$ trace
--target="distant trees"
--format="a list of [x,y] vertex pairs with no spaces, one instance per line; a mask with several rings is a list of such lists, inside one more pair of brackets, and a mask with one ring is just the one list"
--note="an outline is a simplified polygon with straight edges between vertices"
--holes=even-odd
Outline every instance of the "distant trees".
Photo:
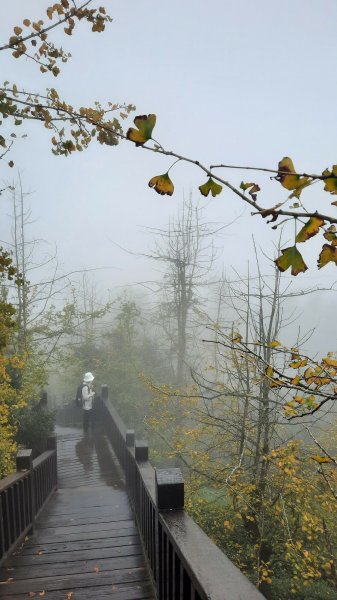
[[155,296],[155,314],[154,319],[158,328],[158,336],[164,334],[164,339],[168,343],[169,355],[171,359],[174,384],[179,386],[186,382],[194,351],[193,346],[198,338],[196,333],[198,326],[206,317],[204,310],[207,294],[206,289],[210,280],[210,275],[216,255],[215,240],[216,232],[223,228],[219,225],[215,227],[203,220],[201,208],[193,204],[191,197],[183,201],[180,212],[172,219],[166,229],[157,229],[151,230],[154,240],[150,253],[141,255],[160,265],[161,278],[151,283]]
[[[283,306],[280,274],[276,268],[272,284],[259,274],[256,285],[248,278],[235,285],[228,282],[222,297],[226,296],[228,311],[226,317],[232,316],[233,324],[222,330],[217,323],[213,333],[219,354],[216,372],[211,365],[201,376],[194,375],[194,385],[176,390],[152,386],[154,400],[148,426],[158,437],[161,450],[184,467],[189,493],[188,507],[202,526],[238,566],[247,573],[269,599],[285,600],[292,596],[302,599],[302,592],[309,583],[324,580],[317,588],[323,590],[317,598],[325,598],[335,584],[335,559],[331,558],[331,549],[336,540],[337,532],[332,516],[336,503],[336,479],[331,446],[326,447],[327,453],[311,449],[309,439],[305,443],[299,427],[290,426],[284,417],[283,408],[288,391],[274,383],[266,374],[267,366],[271,364],[281,372],[285,367],[282,354],[278,352],[277,338],[287,319]],[[241,351],[241,346],[255,345],[256,357]]]

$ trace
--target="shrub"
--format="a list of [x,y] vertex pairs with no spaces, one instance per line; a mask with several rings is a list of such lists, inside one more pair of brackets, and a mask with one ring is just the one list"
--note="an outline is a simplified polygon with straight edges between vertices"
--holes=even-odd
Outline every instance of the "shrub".
[[54,412],[36,407],[29,407],[21,410],[16,414],[17,424],[17,429],[16,440],[19,445],[27,448],[31,448],[35,457],[45,451],[47,438],[54,432],[55,416]]

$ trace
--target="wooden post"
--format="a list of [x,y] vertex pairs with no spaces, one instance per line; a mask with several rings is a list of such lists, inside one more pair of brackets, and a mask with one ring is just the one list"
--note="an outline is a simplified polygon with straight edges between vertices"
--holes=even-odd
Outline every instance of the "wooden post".
[[165,469],[156,469],[156,501],[158,510],[175,510],[184,508],[184,483],[182,473],[179,468],[169,468]]
[[33,449],[29,449],[25,450],[19,450],[19,451],[16,457],[16,467],[17,471],[30,471],[29,482],[30,504],[31,512],[30,516],[31,520],[31,531],[34,532],[35,518],[35,485],[33,465]]
[[57,488],[58,477],[57,466],[57,435],[54,433],[47,438],[47,450],[51,450],[55,451],[55,461],[53,461],[53,468],[52,477],[53,487]]
[[148,444],[146,441],[140,440],[136,440],[135,443],[135,460],[138,462],[144,462],[148,461]]
[[48,436],[47,441],[47,450],[53,450],[57,451],[57,438],[56,434],[51,434],[53,435]]
[[102,384],[101,389],[101,397],[103,401],[106,400],[108,400],[109,392],[108,393],[108,388],[107,384]]
[[135,431],[132,429],[128,429],[127,431],[126,429],[125,438],[126,446],[129,447],[133,447],[135,444]]

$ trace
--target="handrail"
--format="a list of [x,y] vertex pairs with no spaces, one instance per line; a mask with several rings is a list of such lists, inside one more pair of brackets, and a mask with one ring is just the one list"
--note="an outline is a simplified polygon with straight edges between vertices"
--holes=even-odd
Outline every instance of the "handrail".
[[144,549],[156,589],[158,600],[255,600],[263,600],[264,596],[256,588],[208,537],[184,510],[184,486],[180,469],[154,469],[148,459],[148,448],[146,442],[135,441],[134,430],[128,430],[109,400],[107,386],[102,386],[102,411],[107,434],[125,475],[127,491],[135,513]]
[[52,436],[47,439],[47,446],[48,450],[35,459],[32,459],[32,450],[20,450],[17,455],[16,460],[17,473],[11,474],[0,480],[0,565],[14,550],[18,544],[22,542],[26,535],[34,530],[34,523],[42,507],[57,487],[57,465],[56,436]]

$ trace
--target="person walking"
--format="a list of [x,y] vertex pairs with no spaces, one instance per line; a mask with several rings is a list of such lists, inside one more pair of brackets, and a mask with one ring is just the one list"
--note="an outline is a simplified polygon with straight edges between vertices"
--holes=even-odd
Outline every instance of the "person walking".
[[95,395],[93,388],[94,375],[90,372],[84,373],[82,388],[82,398],[83,420],[83,426],[84,432],[88,432],[89,424],[93,429],[93,418],[94,412],[93,407],[93,403]]

